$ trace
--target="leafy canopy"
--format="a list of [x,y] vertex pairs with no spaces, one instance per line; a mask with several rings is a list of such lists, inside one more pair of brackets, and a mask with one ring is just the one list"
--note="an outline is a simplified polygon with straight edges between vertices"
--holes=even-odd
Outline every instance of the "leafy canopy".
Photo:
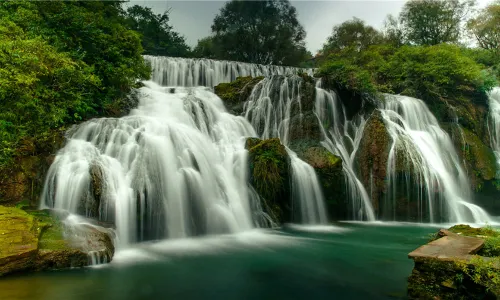
[[404,37],[408,43],[419,45],[435,45],[443,43],[457,43],[461,35],[462,27],[462,23],[466,18],[471,9],[475,5],[475,0],[411,0],[406,2],[400,15],[400,21],[402,25]]
[[214,35],[213,41],[217,46],[217,58],[233,60],[262,64],[297,65],[306,58],[307,54],[305,47],[305,32],[297,17],[296,9],[286,0],[240,1],[234,0],[225,4],[215,18],[212,27],[212,31]]
[[185,43],[185,38],[178,33],[172,30],[172,26],[169,25],[169,11],[167,11],[162,14],[154,14],[150,8],[137,5],[135,5],[127,9],[127,21],[130,28],[140,33],[142,37],[142,45],[144,49],[144,54],[159,56],[163,56],[186,57],[190,56],[190,47]]
[[150,70],[143,60],[141,43],[139,34],[127,28],[120,2],[96,1],[5,1],[0,3],[0,106],[0,167],[10,162],[19,142],[26,137],[37,139],[47,136],[51,130],[84,119],[101,115],[110,107],[126,96],[138,80],[149,76]]
[[472,33],[480,47],[486,49],[494,51],[498,55],[500,55],[500,1],[489,5],[474,18],[473,18],[468,22],[467,26],[470,32]]
[[365,25],[365,22],[357,18],[353,18],[353,19],[333,27],[332,34],[328,37],[326,42],[323,47],[323,53],[332,53],[330,52],[344,49],[348,47],[352,47],[359,51],[366,49],[369,45],[380,44],[383,40],[383,35],[371,26]]

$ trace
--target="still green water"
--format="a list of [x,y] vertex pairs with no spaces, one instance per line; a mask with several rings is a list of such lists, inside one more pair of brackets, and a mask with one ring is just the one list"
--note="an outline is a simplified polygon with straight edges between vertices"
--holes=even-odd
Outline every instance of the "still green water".
[[10,277],[0,280],[0,300],[40,300],[71,300],[192,299],[405,299],[407,278],[412,270],[413,262],[407,258],[407,254],[428,240],[429,234],[437,231],[437,227],[402,224],[387,224],[371,225],[352,223],[341,223],[336,227],[309,229],[289,227],[279,231],[252,232],[238,235],[142,244],[136,248],[119,251],[111,264],[90,268],[40,273],[24,276]]

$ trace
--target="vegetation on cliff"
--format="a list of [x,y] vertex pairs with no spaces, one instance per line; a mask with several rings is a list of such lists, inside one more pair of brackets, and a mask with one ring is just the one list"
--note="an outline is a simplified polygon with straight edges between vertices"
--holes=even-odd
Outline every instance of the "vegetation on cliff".
[[[497,299],[500,295],[500,232],[490,227],[474,228],[467,225],[457,225],[446,230],[442,230],[433,236],[431,243],[416,250],[409,255],[416,263],[408,282],[408,295],[410,299]],[[442,238],[449,238],[445,242],[439,243]],[[468,244],[475,245],[469,248]]]
[[251,93],[255,85],[261,81],[265,77],[257,77],[253,78],[249,76],[245,77],[238,77],[235,81],[228,83],[221,83],[214,87],[214,91],[224,102],[225,107],[232,113],[236,115],[239,115],[243,113],[243,107],[244,103],[247,99]]
[[246,142],[246,148],[249,152],[249,161],[250,181],[252,185],[261,198],[264,210],[275,222],[282,223],[291,220],[291,204],[289,200],[289,191],[290,159],[285,148],[277,138],[265,140],[261,140],[257,138],[249,138]]
[[143,59],[140,35],[127,27],[120,2],[97,1],[36,2],[26,1],[5,1],[0,4],[0,34],[2,53],[0,57],[0,80],[2,87],[0,94],[0,135],[2,142],[0,150],[0,167],[9,163],[22,140],[29,136],[37,139],[46,137],[53,129],[91,117],[102,115],[120,100],[127,95],[138,79],[148,78],[150,71]]
[[72,236],[80,235],[80,241],[73,240],[67,236],[66,231],[71,229],[63,224],[60,217],[49,211],[25,211],[18,208],[0,206],[0,276],[26,271],[56,269],[85,266],[90,264],[88,251],[98,251],[110,261],[114,253],[113,243],[108,233],[102,232],[90,226],[84,226],[76,232],[72,232]]

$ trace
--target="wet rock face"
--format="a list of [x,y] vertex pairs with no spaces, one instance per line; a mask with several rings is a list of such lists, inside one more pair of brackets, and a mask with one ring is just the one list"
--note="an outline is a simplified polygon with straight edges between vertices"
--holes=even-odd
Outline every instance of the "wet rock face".
[[370,196],[375,213],[378,214],[380,201],[383,199],[386,188],[387,162],[389,154],[389,148],[392,141],[383,121],[381,114],[379,110],[375,110],[367,121],[355,160],[359,172],[360,178]]
[[214,87],[215,94],[219,96],[223,101],[226,107],[230,113],[237,115],[241,115],[243,112],[243,106],[248,97],[251,93],[254,86],[261,81],[265,77],[257,77],[253,78],[249,76],[245,77],[239,77],[234,81],[230,83],[222,83]]
[[111,261],[114,251],[114,247],[111,236],[111,231],[91,225],[66,225],[60,220],[66,216],[48,210],[27,212],[20,209],[0,206],[0,276],[22,272],[86,266],[90,264],[89,252],[98,252],[107,261]]
[[249,165],[250,181],[252,185],[261,198],[263,209],[275,222],[280,223],[287,222],[291,220],[292,213],[289,188],[290,170],[290,159],[285,148],[277,138],[265,140],[261,140],[257,138],[249,138],[246,142],[246,148],[249,152]]
[[483,251],[490,248],[492,243],[488,243],[488,239],[498,237],[500,233],[490,228],[472,228],[467,225],[456,225],[447,230],[441,229],[436,235],[434,240],[409,253],[408,257],[414,260],[414,267],[408,281],[408,299],[498,299],[500,295],[500,287],[498,283],[500,276],[500,261],[497,256],[490,256],[491,252]]
[[344,175],[342,169],[342,162],[341,158],[331,153],[325,148],[321,146],[312,146],[297,153],[299,157],[313,167],[319,180],[325,200],[325,204],[329,217],[336,219],[345,219],[345,212],[347,205],[345,191]]
[[53,130],[45,139],[35,140],[29,137],[23,140],[11,164],[0,168],[0,205],[13,206],[21,201],[25,201],[34,206],[38,205],[39,196],[42,191],[46,174],[55,157],[55,153],[64,144],[64,128]]

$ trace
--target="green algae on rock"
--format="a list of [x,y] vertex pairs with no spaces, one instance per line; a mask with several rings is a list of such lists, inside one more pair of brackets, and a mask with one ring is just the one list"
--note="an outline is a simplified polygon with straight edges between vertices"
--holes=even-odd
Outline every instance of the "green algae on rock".
[[246,142],[246,148],[249,152],[249,159],[250,181],[252,185],[261,198],[264,210],[275,222],[280,223],[290,221],[291,215],[291,206],[289,194],[290,159],[285,148],[277,138],[265,140],[261,140],[257,138],[249,138]]
[[370,187],[370,196],[374,210],[378,214],[380,203],[386,190],[387,165],[390,147],[392,140],[387,130],[380,111],[375,109],[366,123],[356,156],[355,160],[359,170],[360,178],[365,187]]
[[408,281],[408,295],[410,299],[498,299],[500,295],[500,258],[494,253],[488,251],[492,247],[487,245],[487,239],[500,237],[499,232],[491,228],[473,228],[467,225],[456,225],[447,230],[440,230],[435,239],[428,244],[421,247],[409,254],[416,264]]
[[243,113],[243,105],[251,93],[254,86],[261,81],[265,77],[254,77],[249,76],[245,77],[238,77],[235,81],[228,83],[221,83],[214,87],[215,94],[219,96],[223,101],[227,109],[232,113],[236,115],[239,115]]
[[[114,254],[113,243],[108,233],[88,225],[82,225],[75,228],[63,224],[62,217],[48,210],[27,212],[17,208],[0,206],[0,276],[21,272],[76,267],[82,267],[90,264],[89,251],[99,251],[109,262]],[[74,238],[68,238],[65,234],[67,230],[72,231]]]
[[321,146],[316,146],[314,147],[309,147],[297,153],[299,157],[313,167],[318,178],[321,186],[325,201],[325,205],[328,211],[329,216],[337,218],[341,218],[340,212],[344,211],[347,204],[345,201],[345,192],[344,177],[341,158],[331,153],[325,148]]

